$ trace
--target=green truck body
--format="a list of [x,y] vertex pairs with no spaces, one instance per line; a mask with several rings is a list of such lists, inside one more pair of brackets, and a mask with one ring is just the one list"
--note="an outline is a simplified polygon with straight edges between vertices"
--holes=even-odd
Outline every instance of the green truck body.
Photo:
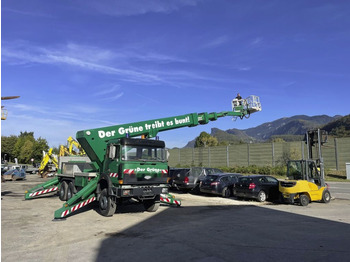
[[60,157],[58,175],[52,180],[37,186],[26,192],[25,199],[30,199],[48,193],[58,191],[59,198],[66,203],[54,213],[54,217],[58,219],[66,217],[86,205],[94,201],[98,201],[99,210],[102,215],[107,216],[113,215],[117,206],[123,203],[123,201],[131,198],[136,199],[144,204],[146,210],[151,212],[156,211],[159,205],[162,193],[166,195],[168,187],[167,183],[168,173],[167,154],[164,142],[157,139],[157,133],[173,129],[203,125],[222,117],[229,116],[236,118],[249,117],[250,114],[261,110],[259,98],[255,96],[251,96],[243,100],[233,100],[233,110],[216,113],[195,113],[126,124],[105,127],[78,131],[75,137],[86,153],[87,157]]

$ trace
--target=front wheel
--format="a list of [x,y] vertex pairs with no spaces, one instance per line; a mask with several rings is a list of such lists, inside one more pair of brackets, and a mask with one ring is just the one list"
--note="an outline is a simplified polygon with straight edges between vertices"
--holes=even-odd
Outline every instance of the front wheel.
[[158,196],[154,199],[150,200],[144,200],[143,203],[145,210],[149,212],[156,212],[158,209],[160,205],[160,196]]
[[331,197],[330,193],[326,188],[323,192],[322,197],[322,202],[325,203],[329,203],[331,199]]
[[100,195],[99,202],[99,211],[101,215],[106,216],[113,216],[114,212],[115,213],[117,205],[116,206],[115,200],[114,202],[108,194],[107,189],[106,187],[105,189],[103,189]]
[[264,192],[266,191],[261,190],[258,194],[257,200],[260,202],[262,202],[266,201],[267,197],[266,193]]

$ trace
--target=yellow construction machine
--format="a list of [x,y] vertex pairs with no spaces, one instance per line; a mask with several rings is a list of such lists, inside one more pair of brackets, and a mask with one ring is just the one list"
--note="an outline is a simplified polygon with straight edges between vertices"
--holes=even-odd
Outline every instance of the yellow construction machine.
[[[44,153],[43,159],[42,160],[37,174],[43,178],[48,176],[47,175],[51,172],[55,172],[58,168],[58,160],[59,157],[64,156],[70,156],[77,155],[81,156],[85,155],[85,151],[84,151],[79,143],[70,136],[67,140],[67,146],[61,145],[60,145],[58,158],[57,157],[57,156],[52,153],[53,149],[51,147],[48,152],[49,153]],[[77,148],[75,149],[77,150],[73,150],[73,147]],[[50,161],[53,165],[50,166]]]
[[[283,202],[292,203],[296,202],[303,206],[307,206],[312,201],[320,201],[324,203],[329,203],[331,199],[331,195],[329,191],[328,186],[325,182],[324,166],[321,149],[322,145],[327,142],[327,133],[323,130],[318,129],[316,130],[311,130],[306,132],[305,139],[308,149],[308,159],[294,160],[289,161],[287,165],[287,176],[288,180],[280,181],[279,186]],[[313,159],[313,151],[317,153],[317,157]]]

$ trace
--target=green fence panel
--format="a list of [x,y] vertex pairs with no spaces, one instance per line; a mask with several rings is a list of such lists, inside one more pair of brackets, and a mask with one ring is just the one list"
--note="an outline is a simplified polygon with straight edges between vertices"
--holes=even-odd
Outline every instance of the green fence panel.
[[[193,148],[169,149],[169,166],[187,166],[228,167],[253,165],[262,166],[267,166],[284,165],[288,159],[299,159],[308,157],[308,151],[305,142],[301,141],[295,142],[262,143],[250,144],[240,144],[228,146],[224,146],[201,148]],[[350,162],[350,137],[344,138],[329,139],[328,143],[322,145],[322,154],[326,169],[334,169],[345,170],[345,163]],[[318,148],[313,147],[313,157],[318,158]]]
[[237,145],[233,145],[228,147],[229,162],[229,166],[231,167],[238,166],[248,166],[248,149],[247,144],[241,144]]

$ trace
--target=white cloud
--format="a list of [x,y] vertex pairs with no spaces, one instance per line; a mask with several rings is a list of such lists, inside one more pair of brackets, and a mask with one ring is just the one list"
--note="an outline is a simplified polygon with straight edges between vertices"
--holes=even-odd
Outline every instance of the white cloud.
[[[28,43],[18,42],[13,45],[9,43],[3,44],[2,53],[3,62],[11,64],[23,64],[34,63],[56,65],[67,65],[80,68],[80,69],[99,72],[105,74],[119,75],[122,80],[126,81],[146,83],[155,82],[163,82],[158,76],[130,69],[119,68],[108,64],[110,63],[99,63],[103,60],[104,61],[113,56],[111,52],[91,47],[89,53],[83,45],[80,49],[77,45],[68,44],[68,48],[65,46],[60,48],[52,49],[30,46]],[[84,50],[86,51],[81,52],[78,50]],[[95,50],[101,50],[98,52]]]
[[105,98],[101,99],[102,100],[111,102],[112,101],[118,100],[120,98],[125,94],[122,92],[120,93],[119,93],[113,96],[109,96]]
[[165,13],[167,14],[178,10],[183,7],[190,6],[195,6],[201,0],[178,0],[174,1],[152,0],[146,0],[148,1],[140,0],[136,0],[132,1],[126,0],[121,0],[117,1],[111,0],[105,1],[91,1],[87,3],[84,0],[84,5],[88,5],[96,12],[107,15],[114,16],[124,16],[141,15],[149,13]]
[[252,46],[255,46],[261,44],[263,40],[263,38],[262,37],[258,37],[256,38],[250,42],[251,47]]
[[213,48],[221,46],[224,44],[225,44],[229,41],[229,37],[225,35],[223,36],[221,36],[214,39],[210,41],[203,45],[203,48]]

